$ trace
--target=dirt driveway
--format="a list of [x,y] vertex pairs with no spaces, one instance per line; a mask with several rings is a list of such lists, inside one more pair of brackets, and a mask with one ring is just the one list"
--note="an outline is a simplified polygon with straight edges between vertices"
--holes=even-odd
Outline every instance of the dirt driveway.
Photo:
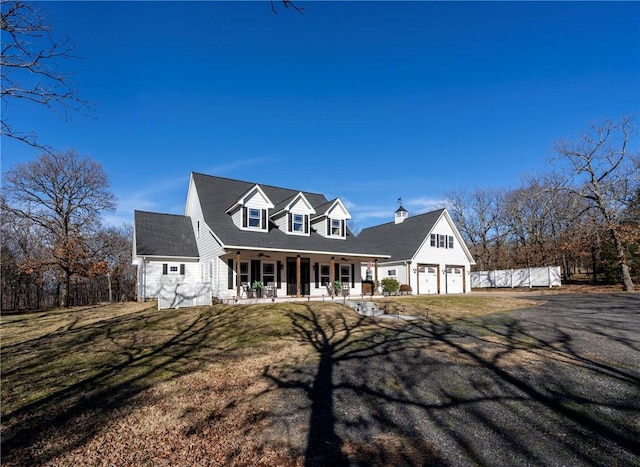
[[532,465],[640,465],[640,294],[574,294],[540,296],[546,302],[539,307],[451,324],[427,320],[413,321],[399,326],[382,323],[379,334],[357,337],[355,330],[332,334],[318,328],[313,319],[299,320],[300,339],[315,348],[317,359],[311,363],[308,358],[291,364],[266,368],[264,375],[282,403],[271,412],[263,425],[265,442],[299,447],[307,465]]

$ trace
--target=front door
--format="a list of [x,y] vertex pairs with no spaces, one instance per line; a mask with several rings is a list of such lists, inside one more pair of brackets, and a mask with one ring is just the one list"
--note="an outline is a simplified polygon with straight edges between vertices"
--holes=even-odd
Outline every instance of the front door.
[[[286,274],[287,282],[287,295],[294,296],[298,295],[297,288],[297,258],[287,257],[287,270]],[[302,295],[310,295],[310,258],[300,258],[300,284],[301,288],[300,293]]]

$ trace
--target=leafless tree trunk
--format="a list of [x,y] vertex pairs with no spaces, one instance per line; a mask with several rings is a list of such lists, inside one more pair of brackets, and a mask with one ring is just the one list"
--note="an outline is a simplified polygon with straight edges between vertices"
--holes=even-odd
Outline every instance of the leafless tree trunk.
[[621,271],[624,290],[631,292],[634,288],[628,264],[626,243],[621,226],[622,215],[628,207],[638,187],[640,174],[638,173],[637,154],[629,153],[629,145],[636,135],[633,117],[623,117],[618,121],[605,120],[593,125],[577,142],[563,141],[556,143],[555,150],[558,155],[558,160],[562,165],[562,172],[565,177],[565,182],[562,189],[580,196],[588,202],[588,209],[595,211],[602,220],[613,242]]

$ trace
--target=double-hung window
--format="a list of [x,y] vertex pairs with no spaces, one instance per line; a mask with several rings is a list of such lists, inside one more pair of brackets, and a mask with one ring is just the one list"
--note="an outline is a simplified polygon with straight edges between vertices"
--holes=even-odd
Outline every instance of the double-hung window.
[[304,215],[298,214],[294,214],[293,217],[292,223],[292,227],[294,232],[300,232],[300,233],[304,232]]
[[348,265],[341,265],[339,270],[340,274],[340,279],[339,279],[343,285],[344,289],[348,287],[350,283],[350,276],[351,278],[350,270],[350,266]]
[[275,264],[273,263],[263,263],[262,266],[263,271],[262,272],[262,279],[265,285],[267,285],[271,283],[275,283]]
[[320,265],[320,279],[321,285],[324,285],[329,284],[330,280],[330,265]]
[[341,220],[339,219],[331,219],[331,235],[334,236],[341,236]]
[[261,209],[249,208],[248,211],[248,226],[252,228],[260,228],[261,226]]
[[444,248],[453,249],[454,247],[454,237],[440,234],[430,234],[430,247]]

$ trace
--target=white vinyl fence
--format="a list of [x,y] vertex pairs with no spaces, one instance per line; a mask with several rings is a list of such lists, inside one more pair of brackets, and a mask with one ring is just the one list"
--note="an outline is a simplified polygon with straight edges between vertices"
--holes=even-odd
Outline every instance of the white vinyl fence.
[[471,284],[472,288],[504,288],[527,287],[552,287],[561,285],[561,270],[560,266],[537,267],[535,268],[517,269],[471,272]]
[[204,283],[180,283],[176,284],[163,284],[158,293],[158,309],[176,308],[208,305],[212,305],[212,293],[210,284]]

